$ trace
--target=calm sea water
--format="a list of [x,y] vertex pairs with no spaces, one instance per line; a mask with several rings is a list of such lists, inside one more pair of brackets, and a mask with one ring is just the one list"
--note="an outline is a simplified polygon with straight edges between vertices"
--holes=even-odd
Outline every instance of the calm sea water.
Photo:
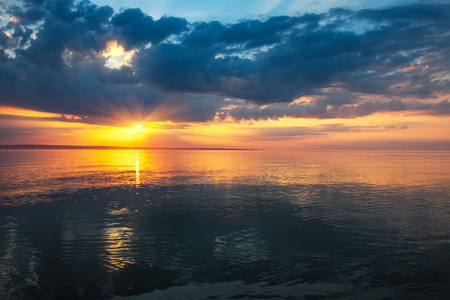
[[450,299],[450,152],[368,152],[171,151],[85,150],[0,150],[0,299],[7,299],[249,299]]

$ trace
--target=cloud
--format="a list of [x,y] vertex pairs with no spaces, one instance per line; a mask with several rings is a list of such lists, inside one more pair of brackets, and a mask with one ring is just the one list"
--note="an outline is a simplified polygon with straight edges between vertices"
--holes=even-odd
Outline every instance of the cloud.
[[148,43],[156,44],[162,41],[171,35],[179,33],[186,30],[187,26],[187,22],[185,19],[173,17],[168,17],[164,16],[155,22],[152,17],[145,14],[138,8],[127,9],[120,13],[113,16],[110,23],[113,25],[113,33],[118,36],[119,41],[124,45],[127,50],[146,45]]
[[408,126],[404,124],[396,124],[385,126],[378,126],[374,125],[370,126],[349,126],[339,123],[331,124],[314,127],[303,127],[299,126],[285,127],[261,127],[254,130],[249,133],[244,133],[241,135],[237,134],[237,136],[244,140],[251,137],[252,140],[271,141],[276,141],[297,140],[309,138],[315,136],[328,135],[329,133],[350,132],[385,132],[391,130],[402,130],[408,128]]
[[300,26],[306,26],[309,28],[314,28],[318,26],[318,22],[322,19],[322,15],[310,14],[306,14],[300,17],[279,16],[271,17],[266,20],[242,20],[238,23],[225,25],[217,21],[206,23],[202,22],[194,24],[194,29],[184,38],[184,44],[190,47],[208,47],[218,43],[226,46],[240,46],[244,49],[251,49],[263,46],[275,44],[282,41],[284,36],[293,29]]
[[[215,118],[254,119],[280,118],[285,116],[308,118],[353,118],[383,111],[418,111],[425,114],[444,115],[450,113],[447,100],[437,103],[437,98],[450,93],[450,43],[448,39],[450,14],[450,4],[409,4],[377,9],[352,10],[336,8],[320,14],[310,13],[239,21],[232,24],[225,24],[217,21],[189,23],[183,18],[164,16],[156,20],[136,8],[115,12],[110,6],[98,6],[88,1],[27,0],[7,7],[6,11],[10,20],[0,31],[0,104],[51,112],[81,116],[83,122],[115,124],[131,119],[170,120],[176,122],[207,121]],[[126,50],[132,50],[133,56],[126,64],[116,69],[108,68],[108,58],[103,55],[111,41],[115,41]],[[311,97],[310,101],[297,101],[303,97]]]
[[224,120],[228,117],[239,120],[260,120],[277,119],[285,117],[298,118],[312,118],[321,119],[344,118],[354,118],[366,116],[379,112],[393,112],[406,111],[415,112],[432,115],[448,115],[450,112],[450,103],[446,100],[436,103],[408,102],[397,100],[384,101],[374,100],[367,101],[356,104],[328,105],[333,102],[332,98],[320,98],[312,101],[303,101],[291,103],[280,103],[264,105],[262,106],[253,104],[228,106],[222,109],[217,115],[220,119]]
[[[447,17],[448,6],[430,5],[425,17],[413,18],[423,6],[408,6],[383,10],[383,23],[377,24],[377,11],[366,10],[359,12],[332,10],[326,15],[309,15],[293,18],[271,18],[266,21],[242,21],[237,24],[224,25],[217,22],[199,24],[185,36],[181,43],[174,44],[164,43],[140,52],[136,60],[141,78],[166,90],[184,92],[203,92],[244,99],[263,104],[278,102],[289,102],[302,95],[315,94],[321,89],[338,82],[349,92],[403,96],[433,97],[435,93],[448,92],[450,87],[448,79],[440,76],[448,71],[448,53],[444,50],[449,45],[441,44],[448,32]],[[361,33],[347,29],[358,26],[362,22],[370,23],[369,29]],[[407,13],[400,22],[397,18],[402,8],[413,15],[406,21]],[[431,66],[422,60],[431,53],[435,56]],[[440,11],[433,20],[427,16],[433,11]],[[262,38],[267,26],[273,29]],[[257,47],[271,45],[269,49],[261,50]],[[182,81],[175,72],[186,79]],[[319,20],[325,24],[319,27]],[[253,49],[251,55],[246,50]],[[396,84],[398,89],[392,89]]]

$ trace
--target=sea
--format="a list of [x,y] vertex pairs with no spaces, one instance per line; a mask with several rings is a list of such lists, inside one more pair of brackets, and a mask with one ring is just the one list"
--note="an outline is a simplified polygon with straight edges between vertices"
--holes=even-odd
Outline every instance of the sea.
[[450,151],[324,151],[140,150],[44,149],[1,149],[0,154],[0,299],[397,299],[450,299]]

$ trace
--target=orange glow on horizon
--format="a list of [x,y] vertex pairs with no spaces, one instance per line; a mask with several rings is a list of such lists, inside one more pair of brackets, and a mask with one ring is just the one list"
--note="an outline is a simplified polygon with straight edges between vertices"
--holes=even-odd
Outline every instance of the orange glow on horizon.
[[[150,122],[145,120],[150,118],[136,116],[133,122],[133,114],[116,108],[112,113],[124,126],[102,125],[83,123],[74,116],[1,106],[0,111],[0,129],[5,132],[12,130],[16,133],[1,139],[3,144],[40,144],[65,145],[135,146],[166,147],[215,147],[265,149],[340,149],[344,148],[355,149],[400,147],[407,148],[422,143],[449,143],[450,131],[448,127],[448,118],[441,116],[431,116],[415,114],[408,112],[377,113],[363,117],[351,119],[331,119],[281,118],[277,120],[242,120],[238,122],[228,119],[221,121],[217,119],[207,122],[176,123],[169,121]],[[1,119],[1,115],[10,117]],[[20,117],[27,117],[32,119],[24,119]]]

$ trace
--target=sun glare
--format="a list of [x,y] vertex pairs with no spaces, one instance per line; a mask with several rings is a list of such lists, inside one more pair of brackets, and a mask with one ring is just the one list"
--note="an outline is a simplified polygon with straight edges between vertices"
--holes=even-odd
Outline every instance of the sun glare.
[[135,128],[142,128],[142,125],[141,124],[137,124],[136,123]]
[[107,61],[106,65],[111,68],[119,68],[124,65],[128,65],[129,62],[133,56],[135,52],[136,51],[132,50],[126,51],[123,46],[120,45],[117,41],[118,40],[113,40],[108,42],[105,51],[102,52],[102,54],[106,59],[107,57]]

